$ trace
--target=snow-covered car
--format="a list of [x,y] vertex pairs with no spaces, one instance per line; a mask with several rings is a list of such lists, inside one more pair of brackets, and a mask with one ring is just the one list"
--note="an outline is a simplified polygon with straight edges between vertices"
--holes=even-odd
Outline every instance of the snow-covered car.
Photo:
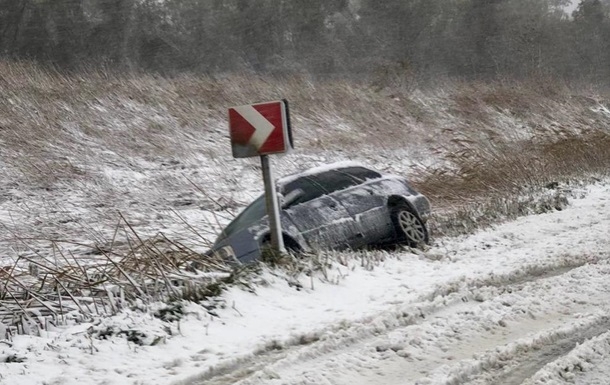
[[[279,179],[276,184],[280,202],[280,218],[284,243],[287,251],[304,252],[323,249],[355,249],[368,246],[403,243],[415,247],[428,243],[428,232],[425,223],[431,208],[428,199],[413,189],[406,179],[395,175],[383,174],[353,162],[341,162],[314,168]],[[270,232],[264,193],[249,205],[223,230],[209,252],[224,258],[246,264],[259,259],[264,249],[270,242]]]

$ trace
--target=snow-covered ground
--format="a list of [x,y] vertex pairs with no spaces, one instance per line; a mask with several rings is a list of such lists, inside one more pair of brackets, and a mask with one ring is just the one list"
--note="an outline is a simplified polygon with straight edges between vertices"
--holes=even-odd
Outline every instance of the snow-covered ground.
[[0,385],[59,384],[359,384],[564,384],[606,384],[610,369],[610,183],[602,182],[575,192],[566,210],[530,216],[463,238],[437,238],[434,246],[424,252],[406,250],[332,254],[324,270],[295,278],[282,271],[265,271],[251,288],[233,287],[212,303],[186,305],[176,321],[162,321],[153,311],[122,311],[118,316],[41,332],[41,336],[21,335],[0,342]]

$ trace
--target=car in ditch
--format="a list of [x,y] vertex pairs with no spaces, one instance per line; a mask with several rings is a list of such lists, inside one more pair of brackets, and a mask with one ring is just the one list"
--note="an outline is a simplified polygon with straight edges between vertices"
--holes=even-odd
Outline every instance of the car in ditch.
[[[428,243],[429,236],[425,221],[430,212],[430,204],[427,198],[415,190],[404,177],[382,173],[353,162],[340,162],[314,168],[279,179],[276,184],[280,206],[280,219],[284,244],[288,251],[299,253],[327,249],[356,249],[369,246],[379,246],[391,244],[404,244],[415,247]],[[247,264],[260,259],[263,252],[270,243],[270,229],[264,193],[246,207],[234,220],[225,227],[208,253],[216,255],[226,260]]]

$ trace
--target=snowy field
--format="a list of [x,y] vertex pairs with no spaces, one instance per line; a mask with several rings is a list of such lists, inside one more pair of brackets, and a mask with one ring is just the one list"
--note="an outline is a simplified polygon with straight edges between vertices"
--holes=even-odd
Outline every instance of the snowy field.
[[[564,210],[526,217],[462,238],[437,238],[428,251],[375,251],[331,255],[325,270],[310,276],[291,277],[280,271],[266,270],[249,290],[234,286],[213,303],[187,306],[184,316],[174,321],[163,321],[153,315],[154,307],[147,312],[123,311],[118,316],[41,332],[41,336],[19,335],[0,343],[0,385],[60,384],[368,384],[607,384],[610,366],[610,183],[604,181],[571,191],[570,205]],[[102,339],[104,331],[112,329],[119,332]],[[129,340],[132,335],[140,335],[139,344]]]

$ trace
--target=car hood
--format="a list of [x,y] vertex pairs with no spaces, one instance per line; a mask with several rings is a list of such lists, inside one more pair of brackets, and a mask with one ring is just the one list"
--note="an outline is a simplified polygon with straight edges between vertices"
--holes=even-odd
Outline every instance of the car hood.
[[235,262],[235,260],[243,264],[249,263],[259,258],[260,254],[260,246],[258,241],[255,237],[249,230],[249,228],[244,228],[227,237],[219,238],[208,253],[213,253],[218,252],[225,247],[230,246],[235,257],[231,262]]

